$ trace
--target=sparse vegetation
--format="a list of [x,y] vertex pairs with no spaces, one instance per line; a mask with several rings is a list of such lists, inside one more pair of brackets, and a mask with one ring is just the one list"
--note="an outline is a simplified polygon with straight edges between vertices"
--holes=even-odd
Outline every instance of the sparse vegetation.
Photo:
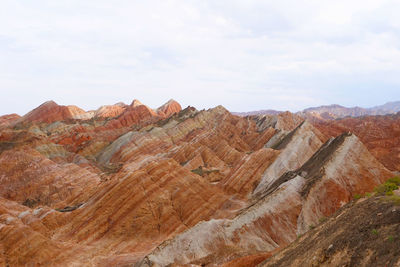
[[201,165],[200,167],[199,167],[196,169],[191,170],[191,172],[192,172],[200,176],[203,176],[204,174],[202,167]]
[[378,235],[378,233],[377,229],[372,229],[371,233],[374,235]]
[[398,189],[400,184],[400,178],[398,177],[394,177],[389,179],[384,183],[375,188],[374,191],[378,194],[382,195],[386,195],[390,196],[393,195],[393,191]]
[[301,238],[304,234],[298,234],[297,236],[297,240]]
[[389,179],[386,181],[390,183],[394,183],[399,186],[400,186],[400,177],[394,177]]
[[372,196],[372,193],[370,192],[366,192],[364,196],[364,197],[368,197],[368,198]]
[[208,175],[208,174],[216,172],[217,173],[219,173],[219,170],[204,170],[202,166],[200,166],[196,169],[194,169],[190,171],[198,175],[203,177],[204,175]]
[[388,241],[393,242],[394,241],[394,237],[390,235],[389,237],[388,235]]
[[394,202],[395,205],[400,205],[400,196],[394,195],[390,197],[389,200],[393,202]]
[[323,216],[325,217],[321,217],[319,220],[320,223],[323,223],[327,221],[327,217]]
[[32,208],[37,205],[39,201],[34,199],[30,199],[28,198],[21,204],[30,208]]
[[362,196],[359,194],[355,194],[354,197],[355,200],[357,200],[361,198]]

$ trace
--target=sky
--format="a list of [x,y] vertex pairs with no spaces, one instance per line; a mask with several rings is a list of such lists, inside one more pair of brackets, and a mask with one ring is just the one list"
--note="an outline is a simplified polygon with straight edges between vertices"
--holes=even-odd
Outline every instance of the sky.
[[183,1],[165,0],[112,0],[56,0],[1,0],[0,12],[0,114],[17,113],[22,115],[49,99],[61,105],[74,104],[86,110],[95,109],[102,105],[124,102],[129,104],[135,98],[155,109],[173,97],[184,107],[190,105],[200,109],[222,105],[232,111],[244,111],[271,109],[298,111],[308,107],[334,103],[350,106],[369,107],[400,99],[400,0],[266,0],[262,1],[248,0],[187,0]]

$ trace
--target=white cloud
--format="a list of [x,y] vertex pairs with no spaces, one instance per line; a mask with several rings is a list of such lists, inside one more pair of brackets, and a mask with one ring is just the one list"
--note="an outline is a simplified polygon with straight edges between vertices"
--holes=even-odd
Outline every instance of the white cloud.
[[[371,105],[400,98],[400,90],[396,90],[400,82],[400,21],[399,17],[400,2],[387,0],[320,1],[314,0],[252,1],[179,1],[175,0],[123,1],[29,1],[3,0],[0,12],[0,89],[3,96],[0,100],[0,114],[13,112],[24,113],[46,100],[53,99],[62,104],[75,104],[88,109],[122,100],[129,103],[133,97],[155,107],[172,97],[187,105],[206,108],[221,104],[232,110],[252,110],[264,108],[290,109],[295,110],[309,106],[336,102],[353,105]],[[380,91],[367,94],[359,95],[360,90]]]

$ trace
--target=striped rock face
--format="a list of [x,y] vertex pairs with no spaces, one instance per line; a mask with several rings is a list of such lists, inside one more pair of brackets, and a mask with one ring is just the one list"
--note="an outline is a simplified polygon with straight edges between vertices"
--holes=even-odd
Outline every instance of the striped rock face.
[[129,106],[121,103],[86,112],[76,107],[60,106],[53,102],[47,102],[21,118],[14,116],[2,118],[0,132],[0,263],[12,266],[38,265],[59,266],[159,266],[191,264],[198,265],[210,264],[230,266],[251,266],[259,263],[306,231],[322,217],[329,216],[358,194],[368,191],[392,175],[361,142],[356,135],[348,133],[329,139],[323,127],[317,127],[290,113],[268,116],[237,117],[221,106],[200,112],[190,106],[182,110],[178,102],[172,100],[154,110],[135,100]]

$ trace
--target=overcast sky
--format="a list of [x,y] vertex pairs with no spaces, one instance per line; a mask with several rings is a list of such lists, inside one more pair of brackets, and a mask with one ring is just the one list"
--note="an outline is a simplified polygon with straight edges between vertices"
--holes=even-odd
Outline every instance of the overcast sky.
[[50,98],[60,104],[75,104],[87,110],[121,101],[129,103],[135,98],[152,107],[157,107],[173,97],[184,106],[191,105],[199,109],[222,105],[233,111],[246,111],[262,109],[298,110],[311,106],[335,103],[350,106],[358,105],[366,107],[400,99],[400,0],[282,0],[278,1],[228,0],[171,1],[77,0],[41,0],[35,1],[1,0],[0,8],[0,114],[13,113],[24,114]]

